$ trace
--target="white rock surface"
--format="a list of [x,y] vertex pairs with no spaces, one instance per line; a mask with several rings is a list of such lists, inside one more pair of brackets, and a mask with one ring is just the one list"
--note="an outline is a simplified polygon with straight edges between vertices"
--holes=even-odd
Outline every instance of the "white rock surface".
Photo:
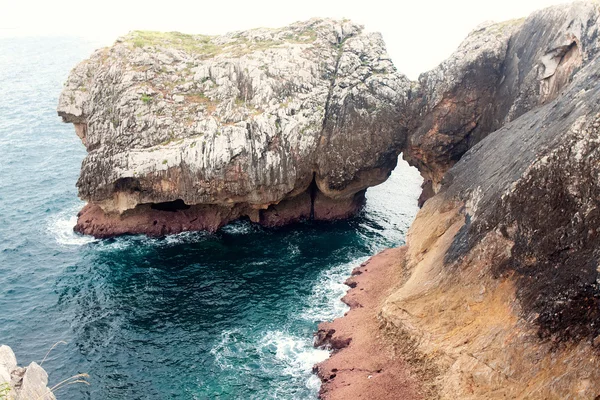
[[258,29],[215,37],[174,33],[134,32],[118,40],[112,47],[99,50],[72,71],[61,95],[58,110],[65,121],[73,122],[88,151],[78,184],[81,198],[100,205],[107,212],[122,212],[139,204],[165,202],[181,199],[187,204],[229,205],[243,203],[262,209],[306,190],[315,177],[320,190],[331,198],[350,198],[357,192],[384,180],[395,165],[396,149],[404,138],[398,110],[410,87],[409,80],[397,73],[387,54],[380,34],[364,32],[363,27],[345,20],[313,19],[278,29]]
[[53,400],[57,399],[47,386],[48,382],[48,376],[45,370],[33,361],[28,367],[24,368],[18,367],[15,354],[9,346],[3,345],[0,348],[0,398],[8,400]]

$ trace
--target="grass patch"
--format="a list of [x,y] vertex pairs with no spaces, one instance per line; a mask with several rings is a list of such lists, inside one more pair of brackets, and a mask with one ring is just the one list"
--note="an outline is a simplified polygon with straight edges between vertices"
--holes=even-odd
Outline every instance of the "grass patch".
[[150,95],[144,94],[141,96],[141,100],[144,104],[148,104],[152,101],[152,97]]
[[[234,36],[232,42],[221,44],[213,43],[214,36],[185,34],[176,32],[140,31],[134,31],[123,38],[125,43],[128,43],[135,48],[143,48],[149,46],[175,48],[190,53],[199,55],[205,58],[209,58],[219,54],[226,53],[238,57],[256,51],[262,51],[288,43],[303,44],[313,43],[317,38],[317,33],[312,27],[298,32],[288,34],[283,37],[275,39],[275,35],[271,38],[263,40],[250,40],[248,37],[241,35]],[[195,65],[187,65],[191,68]]]
[[9,396],[11,391],[11,387],[9,383],[7,382],[0,384],[0,400],[9,400]]
[[175,32],[141,31],[134,31],[125,38],[125,41],[130,43],[135,47],[142,48],[148,46],[158,46],[175,48],[189,52],[210,54],[217,51],[218,47],[211,42],[212,37],[207,35],[192,35]]
[[185,97],[186,101],[201,104],[208,104],[213,102],[203,93],[201,92],[194,92],[192,93],[186,94]]

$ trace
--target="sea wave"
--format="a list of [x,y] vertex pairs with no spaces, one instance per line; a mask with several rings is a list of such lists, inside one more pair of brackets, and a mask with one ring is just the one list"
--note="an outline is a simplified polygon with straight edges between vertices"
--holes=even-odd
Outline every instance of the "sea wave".
[[[261,369],[269,376],[287,376],[291,379],[301,379],[306,387],[316,394],[320,386],[320,381],[312,372],[313,366],[329,357],[329,352],[325,350],[314,348],[310,338],[294,335],[284,330],[267,330],[259,332],[254,335],[246,336],[239,328],[222,332],[221,339],[210,351],[215,360],[215,364],[224,371],[239,372],[249,371],[256,367]],[[275,398],[284,399],[293,398],[295,390],[293,385],[279,384],[269,389],[271,394]]]
[[228,224],[221,228],[221,232],[232,235],[243,235],[255,232],[259,227],[249,221],[235,221]]
[[50,217],[47,224],[47,230],[55,239],[57,243],[63,246],[80,246],[98,241],[94,237],[77,234],[73,229],[77,222],[77,213],[80,207],[79,205],[70,209],[62,211]]
[[342,316],[350,308],[340,300],[346,293],[349,288],[344,283],[347,278],[353,269],[369,258],[366,256],[355,259],[350,262],[339,264],[321,273],[314,286],[312,292],[307,299],[305,309],[299,313],[299,317],[310,322],[317,323],[325,321],[329,321]]

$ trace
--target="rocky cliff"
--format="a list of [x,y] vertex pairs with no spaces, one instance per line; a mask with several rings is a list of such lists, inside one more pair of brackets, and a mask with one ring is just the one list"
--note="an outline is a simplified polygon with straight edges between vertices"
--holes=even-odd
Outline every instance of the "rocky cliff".
[[[375,393],[378,382],[395,389],[371,398],[395,398],[396,391],[405,390],[409,398],[478,399],[599,399],[600,395],[600,101],[598,45],[599,11],[596,3],[573,3],[536,12],[526,19],[476,29],[449,60],[419,78],[418,96],[424,103],[422,124],[409,134],[406,155],[431,182],[429,196],[409,231],[407,245],[391,260],[389,253],[374,257],[370,264],[356,271],[359,276],[350,283],[353,288],[345,299],[353,308],[345,318],[320,327],[319,338],[341,350],[317,369],[324,383],[322,393],[323,398],[343,398],[349,393]],[[366,341],[356,325],[346,323],[366,307],[371,309],[371,330]],[[395,277],[373,287],[368,275],[391,268]],[[360,291],[390,293],[372,304],[361,298]],[[370,354],[361,360],[362,370],[350,362],[353,354]],[[360,372],[350,380],[351,371]]]
[[3,345],[0,348],[0,399],[11,400],[55,400],[55,397],[50,388],[47,387],[48,381],[48,376],[44,369],[34,362],[26,367],[18,367],[15,355],[10,347]]
[[99,50],[72,71],[60,97],[58,112],[65,122],[71,122],[88,151],[78,183],[80,197],[88,202],[75,229],[98,237],[129,233],[163,234],[196,229],[213,230],[241,216],[270,227],[308,218],[323,220],[348,217],[362,206],[365,188],[383,182],[394,167],[405,136],[402,118],[411,83],[396,71],[386,53],[381,36],[350,22],[314,19],[279,29],[259,29],[213,37],[175,33],[135,32],[121,38],[112,47]]

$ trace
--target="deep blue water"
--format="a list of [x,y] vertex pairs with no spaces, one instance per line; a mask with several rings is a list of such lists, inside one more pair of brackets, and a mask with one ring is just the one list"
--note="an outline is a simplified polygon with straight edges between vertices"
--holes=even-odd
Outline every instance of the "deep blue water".
[[49,373],[51,385],[77,373],[90,373],[89,386],[75,384],[57,392],[58,399],[268,399],[315,399],[320,382],[311,373],[312,365],[328,356],[327,352],[312,348],[312,334],[318,322],[342,315],[346,308],[339,300],[347,288],[342,284],[353,267],[383,248],[402,244],[404,235],[415,214],[420,177],[402,161],[388,182],[368,191],[368,205],[361,216],[346,222],[324,224],[308,223],[277,230],[266,230],[247,223],[235,223],[215,234],[187,233],[154,240],[138,236],[99,241],[73,234],[75,216],[82,203],[77,197],[75,184],[85,152],[71,125],[62,124],[55,112],[58,96],[70,68],[93,52],[95,44],[75,38],[0,39],[0,344],[11,345],[21,364],[41,360],[53,344],[62,340],[68,343],[57,347],[43,365]]

